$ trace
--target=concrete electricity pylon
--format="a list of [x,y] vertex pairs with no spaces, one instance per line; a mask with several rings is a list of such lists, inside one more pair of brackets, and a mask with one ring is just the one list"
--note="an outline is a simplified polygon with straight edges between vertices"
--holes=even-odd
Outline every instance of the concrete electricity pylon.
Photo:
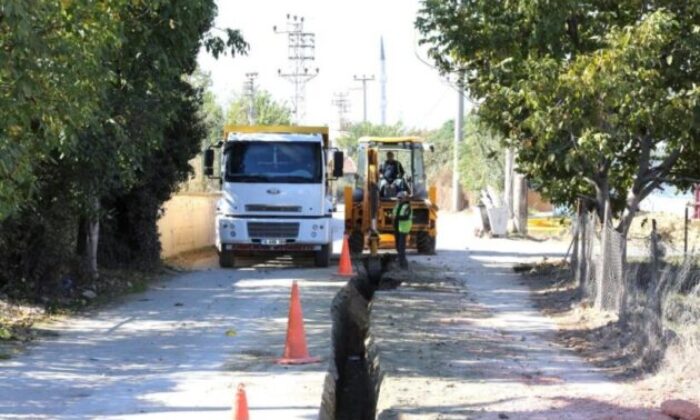
[[244,95],[248,98],[248,121],[249,125],[254,125],[256,117],[255,105],[256,87],[255,80],[259,74],[255,72],[250,72],[245,74],[246,80],[243,86],[243,91]]
[[380,68],[381,72],[380,77],[381,94],[380,103],[380,121],[382,125],[386,125],[386,117],[387,101],[386,88],[387,82],[386,65],[385,48],[384,50],[383,36],[380,39]]
[[363,97],[363,122],[367,122],[367,82],[376,80],[375,79],[374,75],[367,76],[363,74],[362,76],[355,75],[353,76],[354,80],[362,83]]
[[350,109],[350,102],[347,93],[336,92],[331,100],[331,104],[336,107],[338,115],[338,131],[342,131],[346,124],[346,120],[345,116],[349,113]]
[[304,32],[304,18],[294,15],[287,14],[286,30],[279,30],[275,25],[273,29],[276,34],[287,34],[288,38],[288,52],[289,68],[286,72],[278,68],[278,75],[290,81],[294,87],[294,93],[292,101],[295,120],[297,124],[301,123],[304,115],[305,91],[306,85],[309,81],[317,76],[319,72],[318,68],[311,70],[307,67],[307,62],[311,62],[315,60],[315,34],[310,32]]

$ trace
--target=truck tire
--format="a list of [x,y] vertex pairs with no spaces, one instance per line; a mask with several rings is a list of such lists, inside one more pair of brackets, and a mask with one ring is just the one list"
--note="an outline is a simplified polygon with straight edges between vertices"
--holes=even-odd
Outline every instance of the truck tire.
[[349,246],[351,254],[360,254],[363,252],[365,239],[363,234],[358,231],[353,231],[349,238]]
[[316,267],[329,267],[330,263],[332,248],[332,244],[326,244],[328,245],[323,245],[319,251],[315,251],[314,256],[314,262]]
[[233,251],[227,250],[223,250],[219,251],[219,264],[221,268],[230,268],[234,267],[235,261],[234,255]]
[[430,232],[422,231],[417,233],[416,238],[417,251],[421,254],[428,255],[434,255],[436,251],[436,244],[435,238],[431,237],[429,233]]

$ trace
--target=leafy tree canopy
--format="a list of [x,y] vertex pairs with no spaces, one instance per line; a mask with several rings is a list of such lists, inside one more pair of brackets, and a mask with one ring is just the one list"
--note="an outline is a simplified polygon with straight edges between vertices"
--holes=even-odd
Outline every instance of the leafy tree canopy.
[[[285,103],[276,101],[269,92],[262,90],[258,90],[253,99],[253,106],[254,124],[259,125],[290,125],[292,117],[292,109]],[[229,104],[226,116],[226,125],[249,125],[248,115],[250,103],[250,99],[244,95],[236,98]]]
[[610,2],[597,0],[577,1],[570,0],[493,2],[489,1],[425,0],[416,23],[431,57],[443,72],[459,72],[465,75],[465,88],[482,103],[478,113],[483,121],[500,131],[517,150],[519,168],[543,194],[556,202],[572,205],[581,197],[595,205],[601,217],[609,202],[614,213],[622,217],[618,229],[625,234],[640,201],[667,182],[686,189],[694,179],[700,178],[698,131],[700,127],[699,89],[700,71],[700,1],[681,2],[666,0],[640,2],[636,0]]
[[393,125],[388,125],[374,124],[370,122],[362,122],[358,123],[349,124],[344,133],[336,139],[338,147],[344,149],[349,156],[356,158],[357,152],[357,146],[359,138],[366,136],[375,136],[382,137],[401,136],[408,135],[411,131],[405,127],[401,121]]
[[[480,121],[478,116],[470,114],[465,117],[464,126],[464,135],[459,148],[459,161],[460,183],[467,191],[477,191],[489,186],[500,190],[504,182],[504,168],[503,141],[502,137]],[[447,167],[451,170],[453,164],[454,120],[448,120],[438,129],[420,134],[433,145],[434,151],[425,154],[425,164],[428,175],[431,179]]]
[[[227,52],[234,54],[246,52],[247,46],[237,30],[223,30],[226,40],[210,31],[217,10],[213,1],[180,0],[176,1],[90,0],[59,1],[28,0],[3,2],[0,6],[0,107],[3,111],[0,115],[0,220],[29,205],[41,187],[38,176],[49,162],[83,166],[87,172],[99,166],[104,176],[99,186],[93,183],[89,196],[112,188],[114,180],[127,186],[134,181],[141,166],[138,159],[145,151],[158,146],[159,134],[175,110],[167,105],[178,95],[178,79],[194,70],[197,52],[203,48],[218,56]],[[136,132],[143,141],[133,140]]]

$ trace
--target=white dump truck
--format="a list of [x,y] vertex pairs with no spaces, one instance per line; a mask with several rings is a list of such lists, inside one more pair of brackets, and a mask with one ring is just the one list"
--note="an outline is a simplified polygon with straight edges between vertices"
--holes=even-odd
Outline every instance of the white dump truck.
[[215,147],[221,150],[220,171],[216,177],[220,179],[222,197],[218,202],[215,222],[216,242],[221,267],[233,267],[237,255],[256,254],[264,252],[289,253],[313,253],[316,266],[328,267],[332,251],[332,210],[331,182],[343,175],[343,153],[330,147],[328,127],[281,126],[227,126],[224,131],[224,140],[205,151],[204,173],[214,178]]

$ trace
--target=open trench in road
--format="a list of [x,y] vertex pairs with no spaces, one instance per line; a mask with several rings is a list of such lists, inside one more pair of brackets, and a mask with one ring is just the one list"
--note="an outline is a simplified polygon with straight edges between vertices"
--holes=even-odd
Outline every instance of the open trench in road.
[[332,354],[328,372],[325,379],[321,408],[319,418],[323,420],[356,420],[375,419],[377,400],[381,384],[381,374],[376,350],[373,345],[369,329],[370,311],[370,303],[376,290],[394,288],[401,282],[389,272],[391,262],[388,257],[382,260],[381,274],[376,279],[369,276],[365,267],[360,267],[358,274],[349,281],[336,295],[331,305],[332,327]]

